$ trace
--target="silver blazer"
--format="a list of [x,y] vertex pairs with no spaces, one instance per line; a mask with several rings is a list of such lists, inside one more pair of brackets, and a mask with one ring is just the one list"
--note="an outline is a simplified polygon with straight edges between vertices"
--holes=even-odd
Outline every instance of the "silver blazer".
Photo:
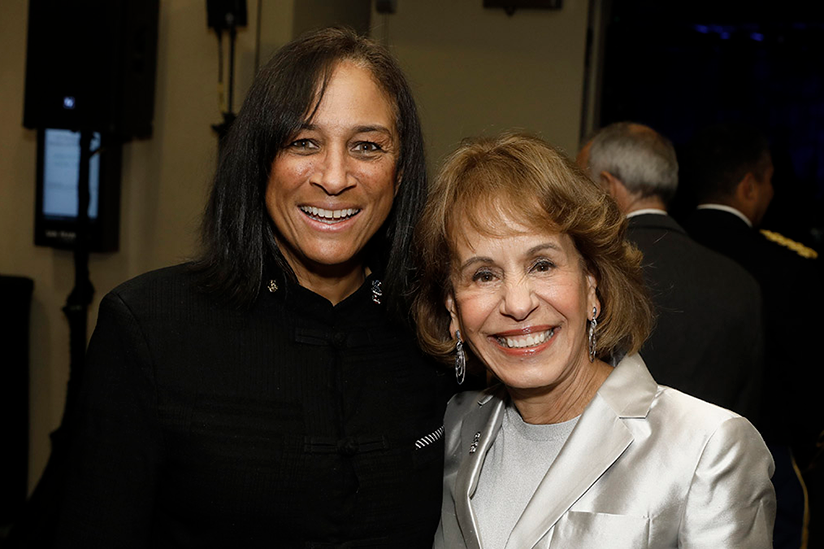
[[[756,429],[741,416],[656,383],[638,354],[623,359],[600,388],[544,477],[512,531],[505,549],[550,548],[725,548],[771,548],[775,509],[775,494],[770,480],[774,467],[772,457]],[[499,430],[507,397],[502,386],[482,392],[464,392],[452,398],[446,413],[445,470],[442,515],[434,545],[435,549],[483,548],[471,502],[485,458]]]

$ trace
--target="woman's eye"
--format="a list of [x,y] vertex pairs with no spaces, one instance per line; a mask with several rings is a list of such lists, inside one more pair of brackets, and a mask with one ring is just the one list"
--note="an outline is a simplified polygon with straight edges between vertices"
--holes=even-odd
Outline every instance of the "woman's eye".
[[380,146],[376,143],[372,142],[360,142],[355,145],[355,149],[357,152],[368,153],[377,152],[382,150]]
[[494,280],[494,276],[492,272],[486,271],[477,271],[473,276],[472,280],[479,282],[490,282]]
[[532,270],[535,272],[547,272],[551,270],[553,266],[553,263],[547,260],[537,260],[533,265]]
[[314,148],[314,143],[309,139],[299,139],[290,143],[289,147],[295,149],[302,150],[306,150]]

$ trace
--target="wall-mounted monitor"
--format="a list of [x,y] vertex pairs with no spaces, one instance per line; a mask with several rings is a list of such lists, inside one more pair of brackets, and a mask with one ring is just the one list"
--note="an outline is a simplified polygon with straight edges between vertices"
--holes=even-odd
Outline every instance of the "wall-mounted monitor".
[[[75,243],[78,207],[78,186],[81,148],[79,132],[62,129],[47,128],[38,130],[36,211],[35,216],[35,245],[65,249],[72,249]],[[99,252],[117,251],[119,242],[119,215],[121,160],[121,144],[115,140],[95,131],[91,141],[91,152],[95,152],[91,158],[89,169],[90,202],[89,207],[89,250]]]

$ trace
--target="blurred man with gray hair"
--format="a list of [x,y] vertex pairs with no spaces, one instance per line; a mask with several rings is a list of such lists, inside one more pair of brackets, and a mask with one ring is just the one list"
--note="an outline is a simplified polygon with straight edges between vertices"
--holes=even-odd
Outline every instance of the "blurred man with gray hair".
[[735,262],[694,242],[680,225],[667,214],[667,207],[678,186],[678,164],[675,151],[670,141],[647,126],[628,122],[610,124],[597,132],[581,151],[577,162],[606,188],[629,219],[627,238],[644,253],[643,270],[657,312],[657,324],[640,353],[657,381],[737,412],[757,424],[763,372],[763,338],[759,287],[754,278]]

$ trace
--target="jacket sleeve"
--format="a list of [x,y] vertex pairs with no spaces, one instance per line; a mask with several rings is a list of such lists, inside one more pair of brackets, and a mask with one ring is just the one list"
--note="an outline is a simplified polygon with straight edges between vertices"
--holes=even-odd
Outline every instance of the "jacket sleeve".
[[70,426],[71,439],[64,499],[61,506],[56,541],[56,547],[119,547],[126,548],[147,547],[157,483],[157,471],[161,456],[161,445],[156,413],[156,392],[149,347],[139,324],[125,302],[112,292],[101,303],[97,325],[91,340],[75,409],[66,411],[72,415]]
[[774,470],[772,457],[758,432],[747,420],[741,417],[735,417],[724,421],[708,440],[694,471],[679,532],[679,547],[712,549],[727,548],[767,549],[772,547],[772,536],[776,507],[774,490],[770,479]]

